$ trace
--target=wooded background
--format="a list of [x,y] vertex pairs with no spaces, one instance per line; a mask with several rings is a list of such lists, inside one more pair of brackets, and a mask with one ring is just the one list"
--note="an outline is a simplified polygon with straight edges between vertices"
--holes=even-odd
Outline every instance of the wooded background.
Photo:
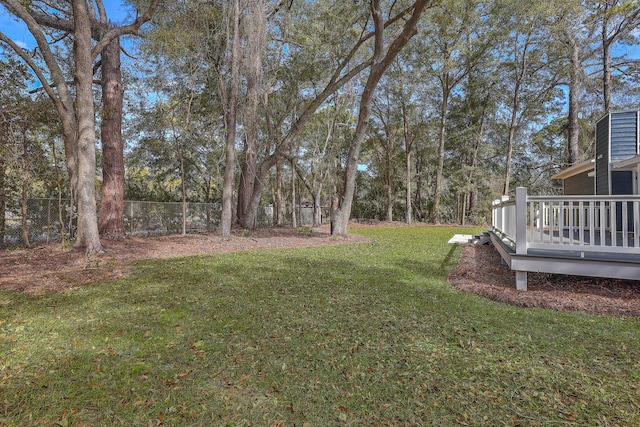
[[334,234],[346,234],[346,218],[483,224],[490,215],[490,201],[525,185],[531,194],[554,194],[551,175],[594,154],[593,123],[608,110],[638,109],[638,31],[640,2],[633,0],[531,2],[520,0],[389,1],[385,0],[242,0],[122,1],[119,21],[109,17],[101,0],[0,1],[1,8],[28,27],[36,42],[26,48],[10,38],[5,22],[0,25],[0,233],[4,233],[6,212],[18,212],[30,197],[73,198],[79,213],[77,245],[90,252],[101,251],[99,238],[123,238],[122,200],[211,202],[222,204],[220,231],[224,236],[235,221],[247,229],[255,226],[258,207],[274,205],[274,224],[297,223],[291,205],[308,204],[316,209],[315,223],[320,223],[321,206],[329,208]]

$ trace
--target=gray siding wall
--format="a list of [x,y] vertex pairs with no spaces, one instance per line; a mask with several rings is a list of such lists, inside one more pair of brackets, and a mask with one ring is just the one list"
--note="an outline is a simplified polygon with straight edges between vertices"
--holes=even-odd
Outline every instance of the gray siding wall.
[[569,177],[563,180],[564,190],[564,195],[594,195],[594,178],[588,176],[591,171],[587,171],[580,174]]
[[609,123],[610,115],[607,115],[596,123],[596,159],[595,163],[596,181],[596,195],[609,195]]
[[633,195],[633,173],[630,171],[612,171],[611,175],[612,189],[612,195]]
[[638,130],[637,111],[629,112],[615,112],[611,113],[611,141],[610,148],[611,152],[610,157],[611,162],[621,161],[637,154],[638,150]]

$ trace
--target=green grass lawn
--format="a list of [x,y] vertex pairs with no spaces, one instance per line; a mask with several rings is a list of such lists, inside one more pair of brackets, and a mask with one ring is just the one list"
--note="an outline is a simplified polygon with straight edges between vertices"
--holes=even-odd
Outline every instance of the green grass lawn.
[[455,233],[469,233],[469,229],[420,227],[355,230],[372,238],[371,244],[289,250],[267,250],[135,263],[131,278],[38,297],[0,290],[0,425],[77,426],[118,425],[227,426],[527,425],[640,425],[640,324],[639,320],[516,308],[452,290],[445,277],[458,261],[459,248],[445,243]]

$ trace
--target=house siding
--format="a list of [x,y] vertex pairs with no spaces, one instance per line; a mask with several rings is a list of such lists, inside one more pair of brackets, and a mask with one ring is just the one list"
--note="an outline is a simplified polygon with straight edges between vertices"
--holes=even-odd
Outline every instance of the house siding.
[[588,176],[592,171],[588,171],[569,177],[565,178],[563,181],[564,189],[563,188],[564,195],[594,195],[594,180],[593,176]]
[[610,145],[610,162],[615,162],[624,160],[637,154],[638,150],[638,114],[636,110],[631,112],[623,112],[611,113],[611,117],[610,126],[611,130],[610,135],[611,140]]
[[[633,175],[631,171],[612,171],[611,175],[612,185],[612,195],[633,195]],[[628,223],[625,229],[632,231],[634,230],[634,210],[632,204],[627,204],[627,219]],[[618,202],[616,205],[616,218],[617,230],[618,232],[623,231],[622,225],[623,219],[622,211],[623,209],[622,204]]]
[[612,195],[633,195],[633,175],[631,171],[612,171],[611,175],[612,187]]
[[610,115],[607,115],[596,123],[596,151],[595,170],[596,174],[595,179],[595,187],[597,195],[609,195],[609,133]]

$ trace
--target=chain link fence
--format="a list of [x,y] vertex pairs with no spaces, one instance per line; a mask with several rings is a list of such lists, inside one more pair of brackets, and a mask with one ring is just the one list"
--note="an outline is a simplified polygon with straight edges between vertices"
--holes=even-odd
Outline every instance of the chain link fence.
[[[70,200],[46,199],[27,199],[27,218],[26,223],[29,242],[48,242],[61,241],[63,229],[65,239],[75,239],[77,213],[70,205]],[[182,233],[182,203],[175,202],[124,201],[124,214],[125,230],[128,235],[157,235]],[[213,232],[220,223],[221,205],[217,203],[186,203],[186,233]],[[5,215],[4,234],[0,228],[0,244],[23,244],[21,205],[8,203]],[[258,211],[258,226],[273,225],[273,208],[269,204]],[[309,225],[313,223],[313,208],[301,207],[298,214],[298,225]]]
[[[126,201],[124,208],[124,219],[126,232],[131,235],[176,234],[182,232],[183,222],[182,202],[160,202]],[[221,205],[212,203],[186,203],[186,233],[205,232],[214,231],[220,221]]]
[[[40,242],[61,241],[63,229],[65,239],[75,239],[77,212],[70,206],[70,200],[62,200],[60,204],[57,199],[27,199],[27,219],[26,223],[29,242]],[[124,215],[125,231],[130,235],[154,235],[182,233],[182,202],[160,202],[124,201]],[[186,228],[188,233],[199,232],[211,232],[219,225],[221,208],[219,204],[211,203],[186,203]],[[5,217],[4,244],[23,244],[22,231],[22,218],[20,206],[7,206]]]

